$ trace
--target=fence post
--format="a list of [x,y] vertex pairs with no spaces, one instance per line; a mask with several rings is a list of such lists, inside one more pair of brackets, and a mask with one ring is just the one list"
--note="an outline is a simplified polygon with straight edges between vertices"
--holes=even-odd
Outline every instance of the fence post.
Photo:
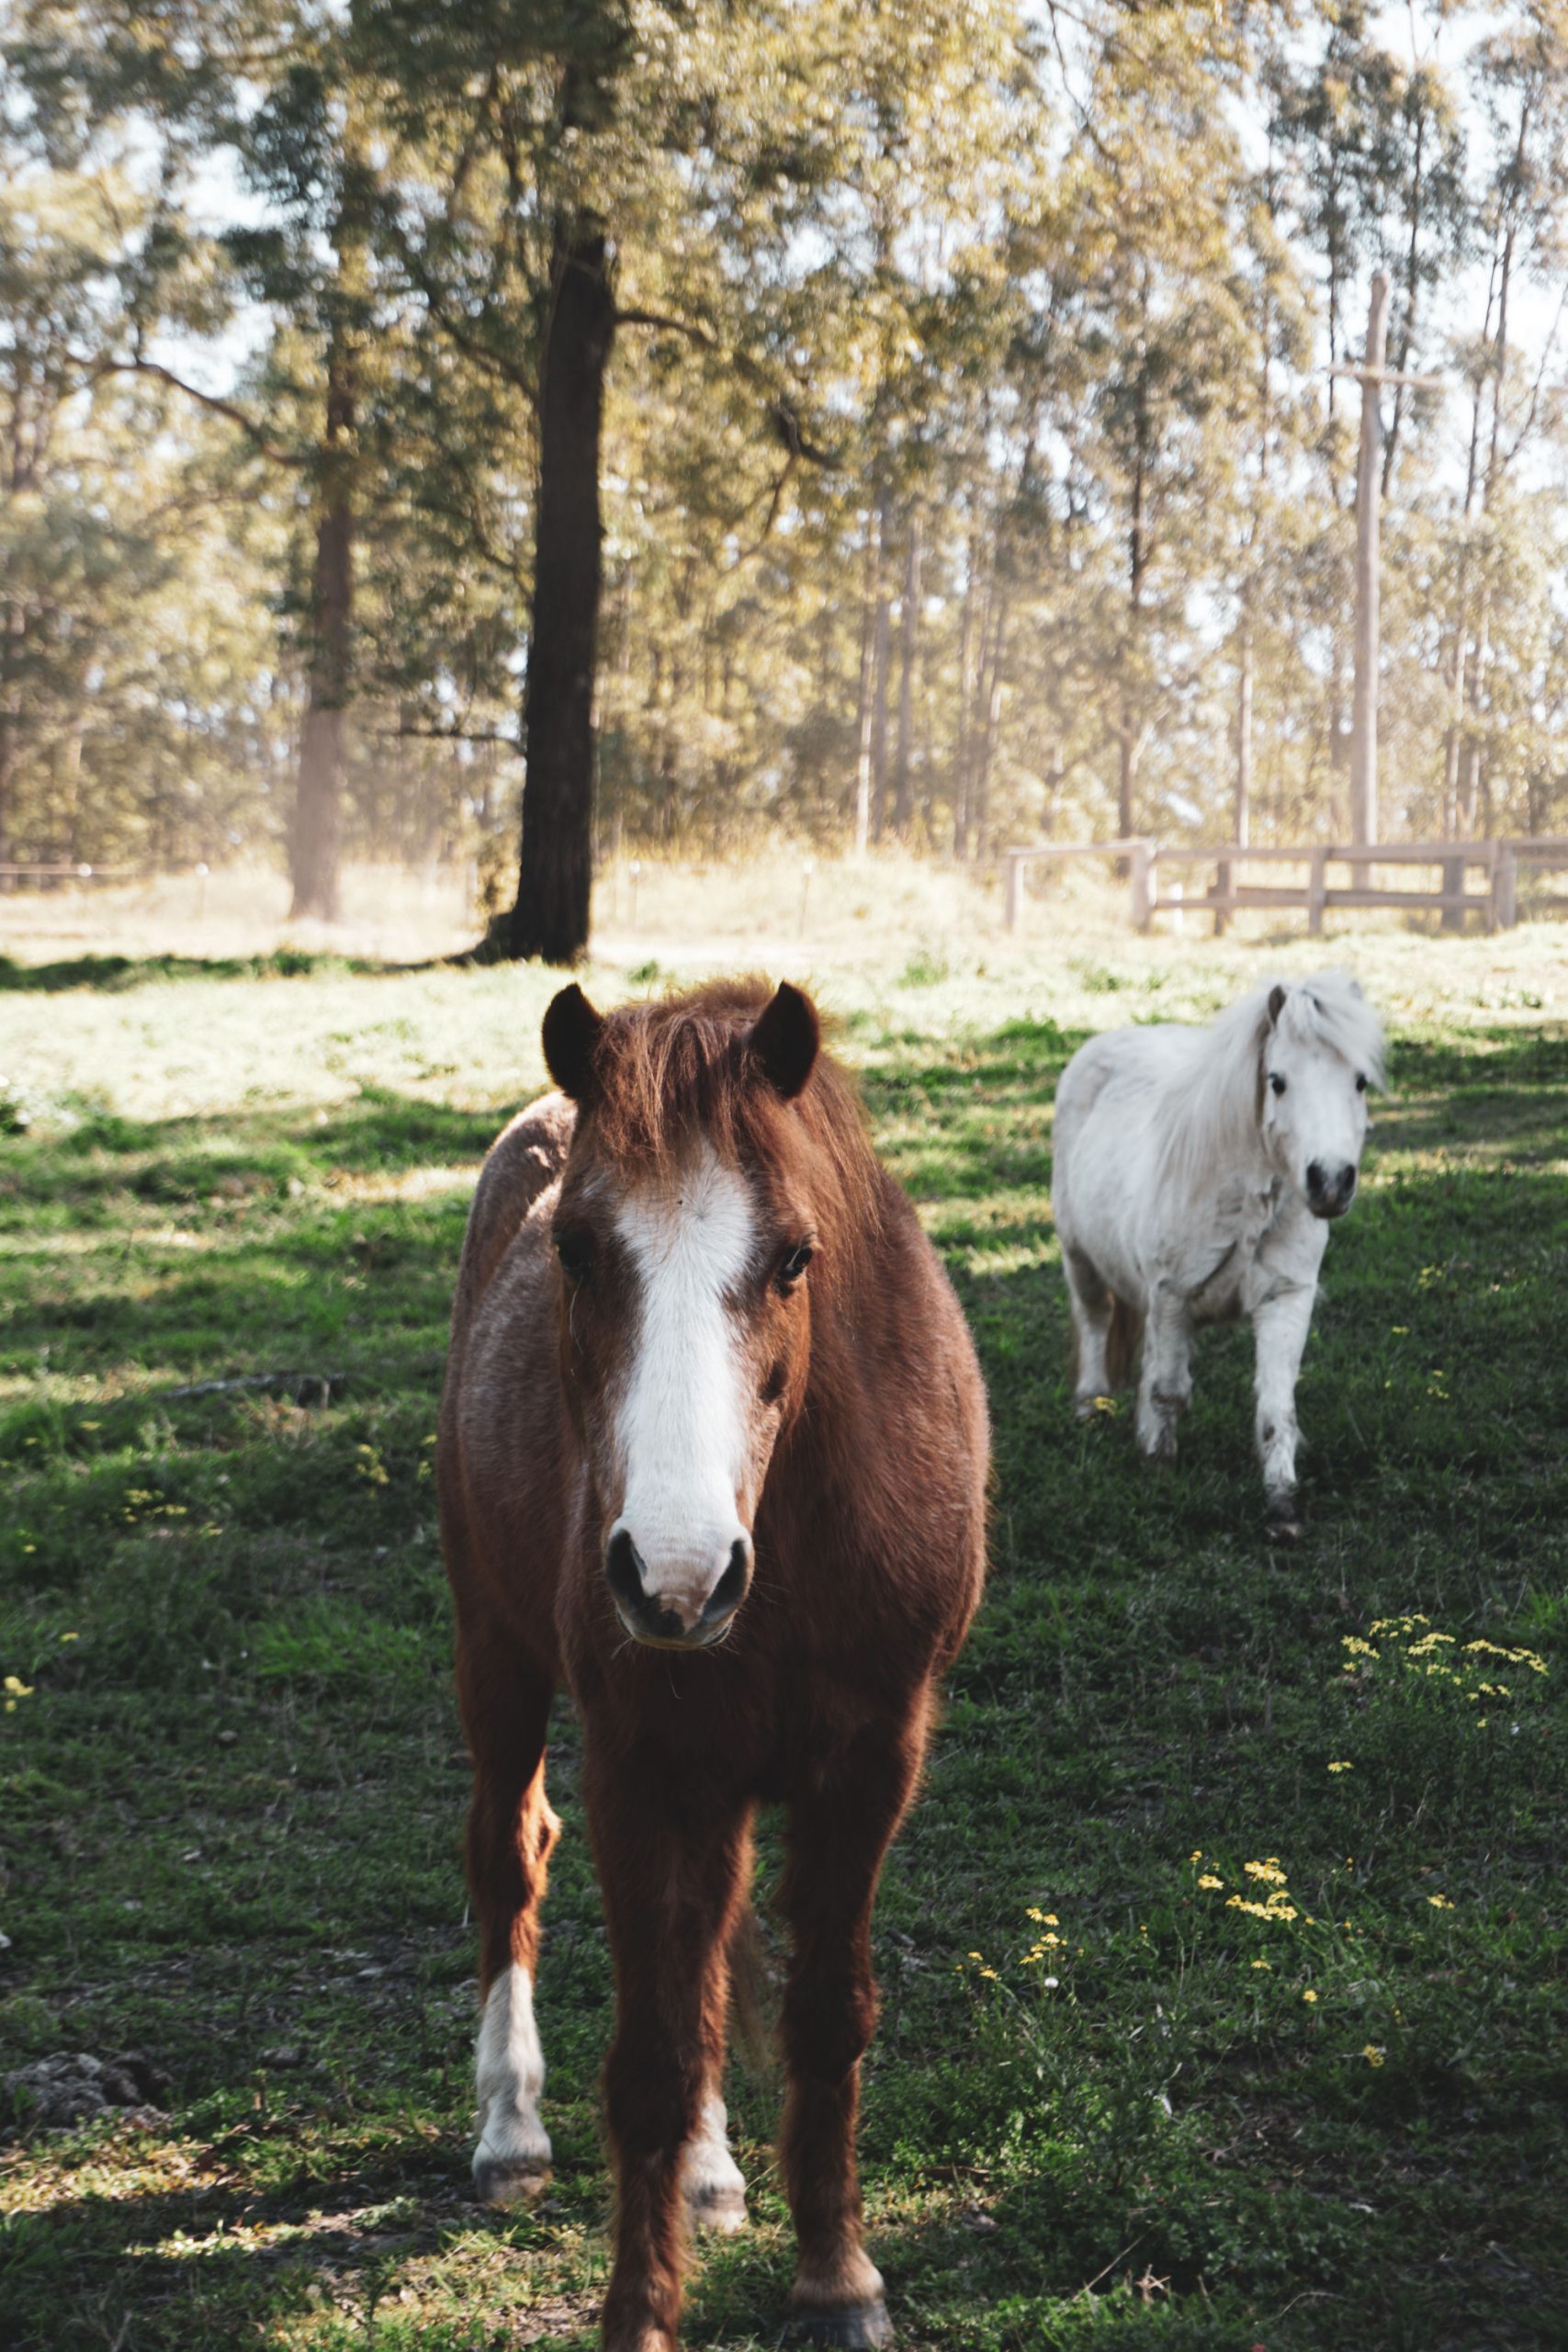
[[[1441,888],[1444,894],[1462,894],[1465,888],[1466,863],[1461,857],[1444,861],[1441,871]],[[1445,908],[1441,912],[1440,926],[1444,931],[1463,932],[1465,912],[1462,908]]]
[[1315,937],[1322,934],[1325,910],[1326,851],[1320,846],[1312,851],[1308,891],[1309,935]]
[[1007,861],[1004,921],[1006,929],[1010,932],[1016,928],[1019,908],[1021,872],[1022,862],[1021,854],[1015,851],[1007,853]]
[[1157,851],[1154,842],[1139,840],[1133,844],[1131,861],[1131,911],[1134,926],[1139,933],[1146,933],[1151,926],[1155,888],[1155,865]]
[[[1229,861],[1222,860],[1216,864],[1213,891],[1217,899],[1226,899],[1231,894],[1233,869]],[[1228,910],[1222,906],[1216,906],[1213,917],[1213,937],[1218,938],[1224,935],[1228,921]]]
[[1505,844],[1500,846],[1493,878],[1493,929],[1515,928],[1517,919],[1517,858],[1514,849]]

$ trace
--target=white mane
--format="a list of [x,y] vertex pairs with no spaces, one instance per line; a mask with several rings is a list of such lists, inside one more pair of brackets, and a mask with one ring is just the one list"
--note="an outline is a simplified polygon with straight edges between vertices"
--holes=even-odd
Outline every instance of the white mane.
[[1265,980],[1203,1028],[1170,1028],[1160,1033],[1181,1049],[1172,1054],[1156,1117],[1164,1129],[1162,1172],[1168,1182],[1188,1189],[1248,1157],[1260,1118],[1263,1052],[1274,1023],[1269,1008],[1276,986],[1286,991],[1277,1023],[1282,1037],[1325,1044],[1377,1088],[1385,1082],[1385,1051],[1382,1021],[1350,973],[1330,968],[1292,982]]

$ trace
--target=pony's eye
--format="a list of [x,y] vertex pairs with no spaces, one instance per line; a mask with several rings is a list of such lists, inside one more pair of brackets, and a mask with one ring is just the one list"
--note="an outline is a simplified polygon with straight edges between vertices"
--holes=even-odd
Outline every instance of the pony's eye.
[[558,1261],[567,1279],[574,1283],[581,1283],[587,1281],[592,1272],[592,1250],[591,1235],[580,1229],[570,1228],[556,1235],[555,1243]]
[[1355,1082],[1358,1093],[1364,1093],[1367,1089],[1367,1077],[1363,1074],[1358,1074]]
[[1287,1091],[1287,1080],[1283,1075],[1276,1072],[1270,1074],[1269,1082],[1272,1091],[1276,1096],[1282,1096]]
[[788,1251],[781,1261],[776,1280],[780,1290],[786,1293],[795,1287],[805,1273],[814,1255],[813,1247],[808,1243],[801,1243]]

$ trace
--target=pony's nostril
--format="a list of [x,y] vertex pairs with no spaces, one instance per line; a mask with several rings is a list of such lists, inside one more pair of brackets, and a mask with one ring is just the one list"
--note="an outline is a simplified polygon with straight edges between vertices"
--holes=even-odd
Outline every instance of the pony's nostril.
[[711,1623],[730,1613],[744,1597],[749,1585],[751,1568],[751,1548],[746,1538],[739,1538],[732,1544],[728,1565],[709,1597],[702,1612],[703,1623]]
[[645,1601],[645,1567],[628,1530],[623,1527],[612,1535],[606,1553],[606,1575],[613,1594],[624,1608],[634,1612],[641,1609]]
[[1314,1197],[1318,1197],[1323,1193],[1325,1187],[1324,1170],[1321,1163],[1315,1160],[1309,1163],[1306,1171],[1306,1182],[1309,1194]]

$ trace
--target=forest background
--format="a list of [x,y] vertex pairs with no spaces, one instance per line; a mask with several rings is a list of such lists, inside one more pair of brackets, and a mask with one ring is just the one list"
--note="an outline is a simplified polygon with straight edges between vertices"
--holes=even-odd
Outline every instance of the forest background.
[[1330,372],[1359,351],[1372,271],[1393,279],[1389,365],[1437,379],[1385,400],[1382,833],[1388,839],[1568,830],[1564,304],[1568,298],[1568,6],[1001,0],[0,0],[0,860],[167,870],[238,859],[288,861],[297,913],[332,916],[345,857],[474,861],[514,952],[572,951],[595,852],[662,844],[723,857],[773,828],[824,848],[886,839],[978,861],[1006,840],[1154,831],[1168,840],[1292,842],[1347,834],[1357,388]]

